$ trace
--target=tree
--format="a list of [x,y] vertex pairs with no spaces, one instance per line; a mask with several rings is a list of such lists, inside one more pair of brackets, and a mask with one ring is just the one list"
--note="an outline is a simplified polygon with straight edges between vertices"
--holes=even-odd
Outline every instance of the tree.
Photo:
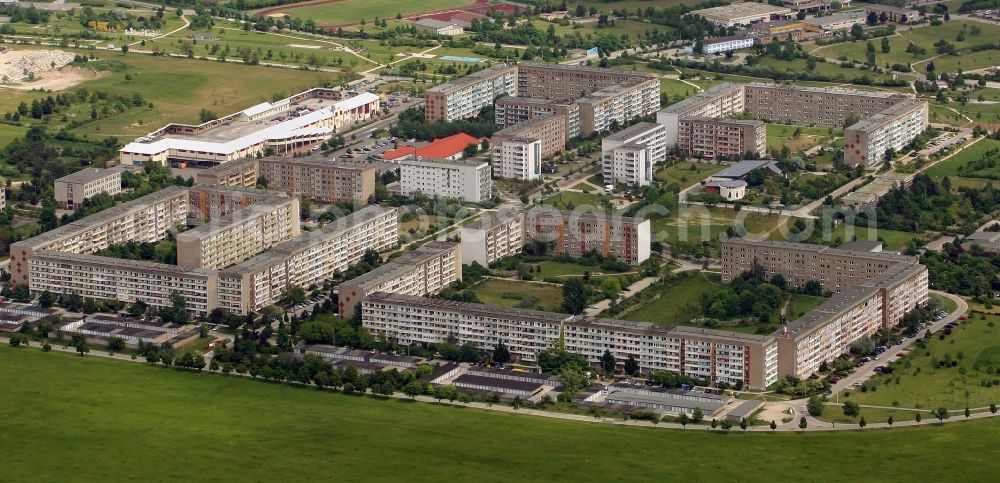
[[713,429],[715,429],[718,425],[718,421],[714,418],[713,418],[710,423],[710,427]]
[[746,418],[742,418],[740,422],[740,426],[742,430],[746,431],[746,430],[749,426],[749,424]]
[[732,423],[727,419],[723,419],[720,424],[721,429],[725,431],[729,431],[732,427]]
[[942,424],[944,420],[949,418],[950,414],[946,407],[940,407],[932,411],[932,415],[938,419]]
[[881,52],[884,53],[890,53],[891,50],[891,46],[888,37],[882,37],[881,42]]
[[853,343],[850,350],[854,355],[865,356],[872,354],[875,350],[875,343],[871,337],[867,336],[863,336]]
[[686,428],[686,426],[689,422],[689,418],[687,414],[685,413],[681,413],[678,422],[683,426],[681,427]]
[[578,278],[572,278],[563,284],[562,288],[564,300],[562,306],[563,310],[571,314],[581,314],[586,306],[587,302],[586,288],[582,280]]
[[14,333],[9,336],[9,346],[16,348],[23,344],[28,344],[28,338],[22,334]]
[[40,307],[45,308],[50,308],[55,302],[55,297],[52,293],[45,289],[39,296],[38,302]]
[[800,429],[804,430],[806,429],[808,424],[806,419],[804,416],[800,418],[799,426]]
[[127,43],[123,43],[122,47],[121,45],[121,50],[123,54],[123,55],[128,53],[129,51],[129,46]]
[[478,152],[479,148],[477,144],[471,143],[464,148],[463,153],[463,157],[469,158],[475,156]]
[[406,395],[412,399],[416,399],[414,398],[421,393],[423,388],[421,383],[415,380],[410,382],[403,387],[403,391]]
[[624,364],[624,369],[625,373],[631,376],[635,376],[639,374],[640,370],[639,364],[633,355],[629,355]]
[[851,418],[857,417],[860,413],[860,406],[853,401],[846,401],[843,405],[843,414],[848,417]]
[[605,350],[605,351],[601,358],[601,365],[603,372],[607,375],[615,373],[617,361],[615,357],[609,350]]
[[84,356],[85,353],[89,353],[89,348],[86,343],[87,342],[80,340],[82,341],[78,341],[75,348],[81,357]]
[[867,424],[865,419],[864,416],[861,416],[861,417],[858,424],[859,424],[859,427],[863,429]]
[[989,406],[989,411],[993,414],[995,415],[997,413],[998,409],[998,407],[995,403],[991,403]]
[[919,411],[916,415],[915,419],[918,425],[920,424],[922,420],[922,416],[920,412]]
[[894,419],[892,415],[889,415],[887,419],[887,425],[891,428],[894,422]]
[[772,432],[776,429],[777,425],[775,421],[773,420],[772,420],[769,425],[769,426],[772,431]]
[[820,396],[813,396],[809,398],[807,405],[807,410],[809,415],[814,417],[818,417],[822,416],[824,408],[824,402]]
[[113,337],[109,339],[108,346],[108,351],[122,351],[125,347],[125,340],[119,337]]
[[496,346],[493,352],[492,359],[495,363],[500,364],[504,364],[510,361],[510,353],[501,340]]
[[864,31],[863,27],[859,24],[854,24],[851,28],[850,32],[852,37],[856,41],[862,39],[864,36]]
[[700,408],[696,408],[692,414],[691,421],[697,424],[702,422],[704,418],[704,414],[702,410]]

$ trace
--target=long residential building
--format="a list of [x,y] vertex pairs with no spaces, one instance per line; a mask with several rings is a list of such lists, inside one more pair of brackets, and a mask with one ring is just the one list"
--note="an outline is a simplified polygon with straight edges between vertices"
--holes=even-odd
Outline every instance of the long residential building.
[[569,101],[565,101],[525,97],[500,97],[495,104],[495,121],[498,126],[505,128],[539,117],[554,116],[565,116],[566,120],[565,136],[567,140],[579,136],[580,132],[579,106]]
[[499,96],[517,96],[517,66],[509,65],[501,65],[482,70],[431,88],[425,91],[425,117],[428,122],[440,120],[451,121],[477,116],[482,108],[491,105]]
[[615,125],[621,126],[635,119],[655,114],[660,107],[660,83],[658,79],[654,78],[627,84],[613,85],[594,92],[576,101],[580,108],[580,134],[585,136],[597,132],[612,130]]
[[492,184],[490,164],[486,160],[477,158],[454,160],[436,159],[404,160],[399,162],[400,168],[400,193],[406,197],[419,193],[432,197],[454,198],[458,200],[477,203],[489,200],[492,196]]
[[552,244],[554,253],[562,253],[575,257],[579,257],[590,251],[595,251],[605,257],[611,257],[632,265],[640,264],[650,257],[650,220],[612,215],[601,212],[588,212],[566,211],[539,207],[527,211],[524,224],[526,239]]
[[460,228],[462,259],[463,264],[470,264],[476,262],[485,267],[505,257],[520,254],[525,243],[524,210],[520,205],[503,205],[495,212],[484,212],[481,218]]
[[264,203],[258,203],[178,234],[175,238],[177,243],[177,264],[182,267],[219,269],[247,260],[278,244],[292,239],[300,234],[300,210],[298,197],[276,196]]
[[516,360],[527,363],[537,362],[539,352],[558,347],[585,356],[592,365],[598,365],[605,350],[615,355],[618,366],[622,367],[630,356],[635,358],[643,375],[662,370],[741,387],[765,388],[778,380],[778,346],[774,337],[656,324],[605,319],[530,310],[516,309],[390,293],[374,293],[362,301],[362,323],[371,333],[382,335],[399,344],[436,343],[452,340],[459,344],[472,343],[481,349],[491,351],[502,342]]
[[218,305],[233,312],[243,314],[259,310],[263,307],[278,302],[284,295],[288,286],[295,285],[307,288],[331,279],[359,261],[367,250],[384,251],[398,244],[398,214],[396,209],[368,206],[319,229],[303,233],[298,237],[246,261],[223,270],[219,274]]
[[818,281],[825,291],[835,292],[834,296],[815,309],[793,321],[775,333],[779,347],[779,374],[807,377],[817,371],[821,365],[848,351],[854,342],[879,330],[896,326],[909,311],[928,302],[928,271],[916,258],[889,253],[847,250],[815,245],[781,242],[756,242],[731,238],[722,244],[723,281],[729,281],[759,264],[769,279],[775,275],[782,275],[790,286],[801,286],[810,281]]
[[676,148],[690,154],[690,155],[710,160],[719,159],[733,160],[748,157],[752,159],[766,154],[766,126],[763,121],[700,117],[682,117],[678,122]]
[[341,127],[368,119],[378,114],[379,96],[367,92],[341,101],[341,90],[315,88],[273,103],[265,102],[236,113],[197,125],[171,124],[125,145],[120,151],[120,162],[124,165],[140,165],[150,161],[164,165],[174,163],[214,165],[259,155],[270,149],[277,154],[288,155],[305,150],[326,140]]
[[209,185],[255,187],[259,181],[265,181],[268,188],[280,190],[290,194],[298,194],[312,201],[331,203],[354,201],[366,203],[374,193],[377,168],[374,164],[365,164],[318,156],[310,156],[302,158],[270,157],[257,160],[253,158],[221,164],[198,172],[195,179],[198,184]]
[[379,292],[424,296],[436,295],[451,283],[462,280],[462,262],[461,245],[457,243],[439,241],[424,245],[415,250],[389,261],[373,270],[353,279],[341,283],[338,288],[338,300],[341,317],[347,318],[352,317],[358,304],[368,295]]
[[[850,143],[852,148],[845,150],[845,163],[871,168],[877,165],[888,148],[900,149],[927,127],[927,102],[898,94],[878,93],[839,88],[823,88],[764,83],[755,83],[740,85],[725,83],[685,100],[662,109],[657,114],[657,121],[667,127],[667,145],[709,157],[731,156],[736,147],[750,147],[750,139],[759,150],[760,127],[756,127],[754,135],[743,129],[735,129],[735,124],[715,125],[709,130],[704,118],[724,118],[745,115],[752,119],[790,124],[830,127],[841,127],[851,117],[861,120],[845,129],[845,144]],[[853,142],[847,141],[846,133],[851,133]],[[707,139],[697,139],[701,134]]]

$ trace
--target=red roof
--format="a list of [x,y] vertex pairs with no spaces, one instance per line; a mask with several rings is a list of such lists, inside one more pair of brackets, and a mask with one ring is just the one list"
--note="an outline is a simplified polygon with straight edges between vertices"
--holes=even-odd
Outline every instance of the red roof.
[[403,146],[397,149],[386,151],[383,155],[384,160],[392,160],[406,156],[414,155],[421,158],[427,158],[440,159],[449,158],[461,152],[470,144],[479,144],[480,140],[474,137],[464,133],[459,133],[448,137],[435,140],[424,146],[417,147],[409,146]]

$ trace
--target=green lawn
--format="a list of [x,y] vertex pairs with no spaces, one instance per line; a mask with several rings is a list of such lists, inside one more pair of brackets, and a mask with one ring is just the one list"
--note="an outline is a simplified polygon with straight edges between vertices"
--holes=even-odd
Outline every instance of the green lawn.
[[[842,80],[846,82],[858,77],[867,76],[873,79],[880,79],[886,76],[856,68],[842,67],[838,64],[817,62],[813,73],[826,76],[832,79]],[[764,57],[760,59],[760,65],[767,66],[772,68],[780,72],[790,72],[799,73],[807,70],[807,61],[804,59],[796,59],[789,61],[779,59],[772,57]]]
[[[822,143],[828,142],[834,138],[842,136],[842,130],[815,127],[768,123],[766,127],[767,133],[767,147],[770,152],[778,152],[784,144],[793,152],[805,151]],[[798,137],[794,137],[796,130],[800,131]]]
[[[827,230],[818,227],[808,239],[808,243],[824,243],[829,244],[834,243],[838,240],[843,243],[853,239],[862,240],[870,240],[870,230],[875,232],[874,240],[884,239],[886,249],[895,251],[903,249],[908,246],[910,241],[919,235],[915,233],[884,229],[871,229],[861,226],[850,226],[852,235],[848,235],[848,226],[842,223],[831,229]],[[777,230],[771,233],[770,239],[783,241],[787,239],[781,231]]]
[[[715,481],[774,481],[774,474],[793,481],[989,481],[1000,466],[988,451],[969,448],[991,448],[1000,425],[997,419],[938,427],[829,433],[729,434],[600,425],[429,404],[355,397],[238,378],[200,374],[62,354],[45,354],[35,349],[14,349],[0,346],[0,377],[9,382],[0,394],[5,440],[0,456],[5,481],[218,481],[222,479],[312,481],[332,478],[341,481],[520,481],[659,481],[679,467],[695,469],[699,479]],[[761,469],[751,472],[738,465],[719,465],[719,454],[737,454]],[[275,464],[248,464],[247,458],[255,455]],[[877,447],[877,457],[857,457]],[[919,456],[929,448],[934,448],[934,458]],[[591,444],[600,441],[628,441],[624,444]],[[40,452],[54,464],[39,464]]]
[[541,266],[541,273],[536,272],[536,279],[543,279],[553,277],[583,276],[584,272],[590,272],[592,276],[598,276],[602,274],[614,274],[622,272],[609,272],[599,267],[586,265],[578,263],[554,261],[543,261],[538,263],[526,262],[526,264],[535,268]]
[[939,162],[924,172],[934,178],[942,178],[946,176],[956,176],[959,169],[970,161],[981,159],[987,151],[995,149],[1000,149],[1000,141],[989,139],[982,139],[962,150],[950,158],[946,160]]
[[561,286],[555,285],[512,280],[486,279],[471,289],[482,303],[489,305],[523,308],[560,312],[563,300]]
[[543,200],[543,205],[550,206],[560,209],[567,210],[579,209],[583,207],[587,207],[596,211],[604,211],[605,207],[601,203],[606,197],[602,195],[590,193],[568,192],[561,192]]
[[656,179],[662,182],[666,185],[676,183],[682,188],[686,188],[699,182],[710,175],[722,170],[725,166],[720,164],[699,163],[686,161],[680,161],[659,170],[654,175]]
[[[994,383],[1000,368],[1000,316],[988,315],[984,321],[976,314],[964,321],[942,340],[936,335],[928,341],[926,349],[914,347],[908,356],[893,364],[894,374],[875,376],[872,381],[876,383],[876,390],[866,392],[854,391],[850,397],[860,404],[894,406],[894,402],[905,408],[932,409],[942,406],[952,410],[987,406],[992,403],[1000,403],[1000,383]],[[958,364],[935,367],[934,361],[953,360]]]
[[297,8],[292,5],[285,7],[280,13],[294,17],[313,20],[320,25],[358,24],[363,18],[370,23],[375,17],[384,18],[395,18],[398,13],[404,16],[412,14],[459,7],[473,3],[469,0],[425,0],[418,2],[402,3],[397,0],[345,0],[337,2],[306,6]]
[[934,294],[930,294],[930,298],[938,302],[941,309],[946,311],[950,313],[955,311],[958,307],[957,303],[949,297],[945,297],[940,295]]
[[722,290],[721,278],[718,274],[689,272],[679,275],[679,279],[675,281],[668,288],[658,284],[650,287],[638,294],[643,300],[639,307],[622,316],[616,316],[626,320],[641,321],[657,323],[684,325],[693,318],[699,316],[701,311],[699,301],[702,294],[713,294]]
[[826,298],[801,294],[791,294],[787,305],[786,312],[787,321],[793,320],[807,313],[827,300]]

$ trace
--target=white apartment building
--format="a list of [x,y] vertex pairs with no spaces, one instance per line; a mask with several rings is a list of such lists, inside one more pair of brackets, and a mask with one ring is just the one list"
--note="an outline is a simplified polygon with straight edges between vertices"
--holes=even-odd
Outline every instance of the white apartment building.
[[463,264],[470,264],[476,262],[485,267],[505,257],[521,253],[525,244],[524,217],[523,207],[519,205],[506,205],[501,207],[495,212],[485,212],[480,219],[460,229],[462,257]]
[[492,198],[492,182],[490,165],[486,160],[474,159],[444,160],[435,159],[405,160],[400,161],[400,193],[405,196],[411,196],[418,192],[431,197],[442,197],[477,203]]
[[844,162],[849,165],[860,165],[870,168],[879,167],[884,161],[884,155],[890,149],[899,152],[926,129],[929,121],[929,108],[927,102],[914,99],[909,99],[877,113],[845,129]]
[[[704,40],[702,46],[702,54],[707,55],[721,54],[726,52],[753,47],[754,43],[754,38],[749,36],[729,36],[714,38]],[[694,54],[694,47],[688,47],[684,50],[689,54]]]
[[58,206],[63,209],[74,210],[87,200],[102,192],[112,196],[121,192],[121,171],[116,169],[88,168],[54,180],[54,195]]
[[630,186],[648,186],[653,179],[652,156],[648,145],[640,144],[625,144],[603,152],[602,161],[602,172],[605,183],[609,185],[624,184]]
[[636,359],[642,373],[647,374],[660,370],[706,378],[715,383],[724,382],[740,387],[763,388],[777,381],[777,344],[773,336],[762,336],[648,323],[593,318],[581,316],[499,307],[397,294],[374,293],[362,301],[362,324],[373,334],[380,334],[400,344],[437,343],[454,338],[459,345],[470,341],[482,350],[492,350],[502,341],[515,359],[527,363],[535,363],[539,352],[561,345],[567,351],[584,355],[595,367],[606,350],[614,354],[621,368],[630,355]]
[[493,177],[526,180],[538,179],[542,177],[541,167],[542,151],[542,145],[540,139],[516,137],[494,145],[492,151],[492,165]]
[[398,244],[399,229],[397,209],[368,206],[319,229],[303,233],[298,237],[246,261],[223,270],[219,273],[218,294],[218,305],[235,313],[243,314],[255,311],[280,300],[289,285],[308,287],[320,284],[347,270],[350,266],[360,261],[366,250],[385,251]]
[[428,122],[443,120],[451,121],[476,116],[483,107],[490,105],[499,97],[503,95],[516,96],[518,92],[518,71],[516,66],[501,65],[483,70],[428,89],[425,93],[425,117]]
[[624,145],[646,145],[650,154],[651,163],[660,163],[666,159],[666,127],[657,123],[641,122],[602,138],[602,152]]
[[352,317],[356,307],[364,297],[377,292],[424,296],[436,295],[451,283],[462,280],[462,262],[461,245],[453,242],[432,242],[392,260],[363,275],[341,283],[338,288],[338,299],[340,316],[346,318]]

